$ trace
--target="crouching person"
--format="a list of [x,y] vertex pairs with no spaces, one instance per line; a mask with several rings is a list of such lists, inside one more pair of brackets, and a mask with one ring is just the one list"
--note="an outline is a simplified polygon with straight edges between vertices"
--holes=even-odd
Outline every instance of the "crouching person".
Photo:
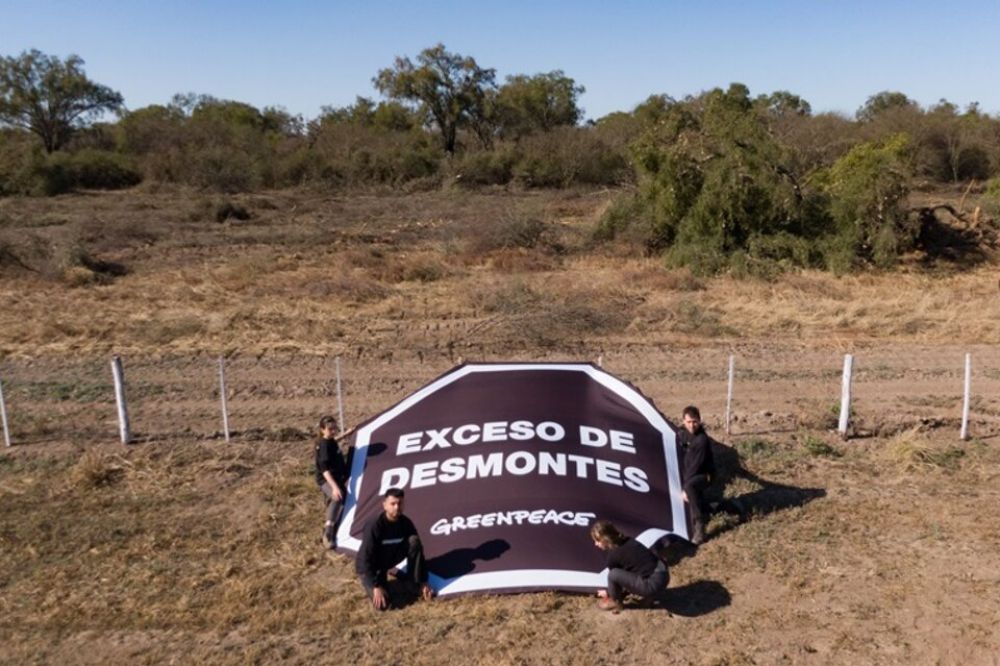
[[644,545],[632,538],[624,536],[610,521],[599,520],[592,525],[590,534],[595,546],[607,552],[608,584],[607,590],[598,591],[598,607],[604,610],[620,610],[626,593],[631,593],[641,598],[643,602],[650,603],[664,590],[669,580],[667,565]]
[[434,591],[427,583],[427,571],[422,546],[414,524],[403,512],[404,491],[398,488],[389,488],[383,498],[383,511],[366,526],[356,561],[356,571],[365,590],[375,609],[384,610],[392,606],[388,590],[388,574],[404,557],[406,561],[406,573],[397,573],[397,581],[404,583],[413,591],[418,587],[423,600],[431,600]]

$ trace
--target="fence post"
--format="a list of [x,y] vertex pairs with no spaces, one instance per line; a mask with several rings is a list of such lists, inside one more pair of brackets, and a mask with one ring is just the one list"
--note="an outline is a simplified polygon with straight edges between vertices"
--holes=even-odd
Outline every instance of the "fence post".
[[125,392],[125,385],[122,364],[121,360],[119,356],[114,356],[111,362],[118,415],[120,437],[122,444],[129,444],[131,440],[131,435],[126,401]]
[[960,435],[960,439],[964,441],[968,439],[968,425],[970,409],[971,379],[971,353],[966,353],[965,358],[964,394]]
[[0,420],[2,424],[4,443],[6,447],[11,447],[11,442],[9,426],[5,401],[3,391],[2,380],[0,380]]
[[851,389],[853,365],[853,354],[846,354],[844,360],[841,405],[838,427],[838,431],[843,439],[847,440],[849,422],[851,398]]
[[727,436],[731,434],[731,408],[733,395],[734,379],[734,355],[730,354],[729,356],[728,369],[728,383],[725,416],[725,428]]
[[347,430],[344,418],[341,383],[340,357],[339,355],[335,358],[336,380],[337,402],[338,410],[339,426],[341,433]]
[[603,366],[603,355],[599,355],[597,361],[597,366],[602,368]]
[[219,355],[218,362],[220,392],[222,416],[223,422],[224,436],[226,443],[230,442],[230,432],[227,399],[227,391],[225,373],[224,357]]

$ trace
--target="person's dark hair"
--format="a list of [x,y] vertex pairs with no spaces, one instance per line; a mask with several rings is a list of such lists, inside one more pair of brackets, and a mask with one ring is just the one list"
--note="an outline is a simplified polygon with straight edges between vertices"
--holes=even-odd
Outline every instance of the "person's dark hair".
[[403,489],[394,487],[387,489],[383,496],[383,499],[389,497],[395,497],[401,499],[405,496]]
[[331,415],[325,415],[320,419],[319,424],[319,428],[322,429],[332,427],[336,429],[337,421],[335,417]]
[[701,420],[699,408],[693,405],[688,405],[690,406],[685,407],[683,411],[682,416],[689,416],[696,419]]
[[590,533],[592,539],[607,544],[614,546],[618,546],[622,544],[626,541],[627,537],[620,532],[610,521],[604,520],[598,520],[591,526]]

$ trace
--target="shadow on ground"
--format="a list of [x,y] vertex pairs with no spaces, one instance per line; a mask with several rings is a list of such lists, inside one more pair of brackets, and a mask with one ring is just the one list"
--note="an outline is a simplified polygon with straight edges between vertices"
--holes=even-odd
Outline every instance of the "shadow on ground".
[[[737,517],[709,530],[706,537],[710,541],[750,520],[760,520],[776,512],[804,505],[827,494],[824,488],[805,488],[769,481],[758,476],[743,466],[738,452],[732,447],[712,440],[712,454],[715,462],[716,474],[706,494],[710,504],[714,506],[714,513],[726,513]],[[659,545],[658,555],[670,566],[674,566],[684,559],[697,553],[697,546],[682,539],[669,537]],[[756,490],[734,496],[724,497],[725,490],[735,479],[743,479],[759,486]]]
[[728,590],[719,582],[710,580],[700,580],[675,588],[668,588],[658,602],[658,607],[675,615],[687,617],[696,617],[705,615],[726,606],[731,603],[731,596]]

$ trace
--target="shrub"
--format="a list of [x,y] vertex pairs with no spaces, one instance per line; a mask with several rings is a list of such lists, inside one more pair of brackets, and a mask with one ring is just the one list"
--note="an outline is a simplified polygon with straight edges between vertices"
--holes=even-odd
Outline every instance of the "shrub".
[[982,207],[991,217],[1000,218],[1000,178],[993,178],[986,183],[986,186],[980,202]]
[[520,142],[517,149],[519,156],[514,169],[514,177],[528,187],[564,187],[574,185],[615,185],[628,179],[628,165],[623,155],[613,150],[591,128],[560,127],[551,131],[530,136]]
[[548,227],[538,216],[518,210],[507,210],[496,219],[487,225],[481,225],[469,230],[468,251],[474,254],[482,254],[499,250],[520,249],[535,249],[544,246],[551,248],[554,244],[549,235]]
[[784,162],[784,151],[771,134],[761,111],[755,108],[745,87],[735,83],[726,91],[716,89],[697,99],[665,107],[659,120],[633,146],[634,160],[639,173],[640,188],[634,202],[610,209],[602,225],[605,235],[611,230],[621,230],[623,212],[643,226],[647,248],[665,251],[669,266],[689,266],[698,274],[712,274],[726,269],[734,256],[748,266],[746,258],[788,263],[808,261],[808,254],[788,240],[815,226],[808,200]]
[[229,200],[225,200],[216,205],[215,210],[215,218],[216,222],[224,222],[229,219],[244,220],[248,220],[251,216],[247,209],[241,205],[235,204]]
[[86,149],[71,155],[68,159],[68,167],[73,185],[82,188],[111,190],[131,187],[141,182],[142,178],[140,174],[129,159],[119,154],[111,152],[91,149]]
[[39,182],[37,168],[45,160],[41,145],[32,137],[26,133],[8,130],[0,132],[0,196],[23,194],[30,194],[38,190]]
[[509,183],[513,177],[513,172],[516,156],[512,151],[504,149],[499,149],[491,151],[479,151],[466,153],[456,161],[454,167],[456,181],[462,185],[501,185]]
[[908,217],[904,206],[912,173],[909,161],[910,141],[906,135],[897,134],[884,141],[864,143],[853,148],[818,179],[829,199],[829,210],[834,226],[834,234],[826,248],[828,267],[841,273],[865,262],[881,267],[889,267],[902,252],[913,246],[920,226]]
[[431,142],[428,136],[418,131],[402,132],[349,124],[326,124],[317,129],[314,135],[313,155],[316,162],[316,177],[330,185],[339,186],[353,186],[375,184],[399,185],[409,181],[429,177],[438,172],[441,153]]

